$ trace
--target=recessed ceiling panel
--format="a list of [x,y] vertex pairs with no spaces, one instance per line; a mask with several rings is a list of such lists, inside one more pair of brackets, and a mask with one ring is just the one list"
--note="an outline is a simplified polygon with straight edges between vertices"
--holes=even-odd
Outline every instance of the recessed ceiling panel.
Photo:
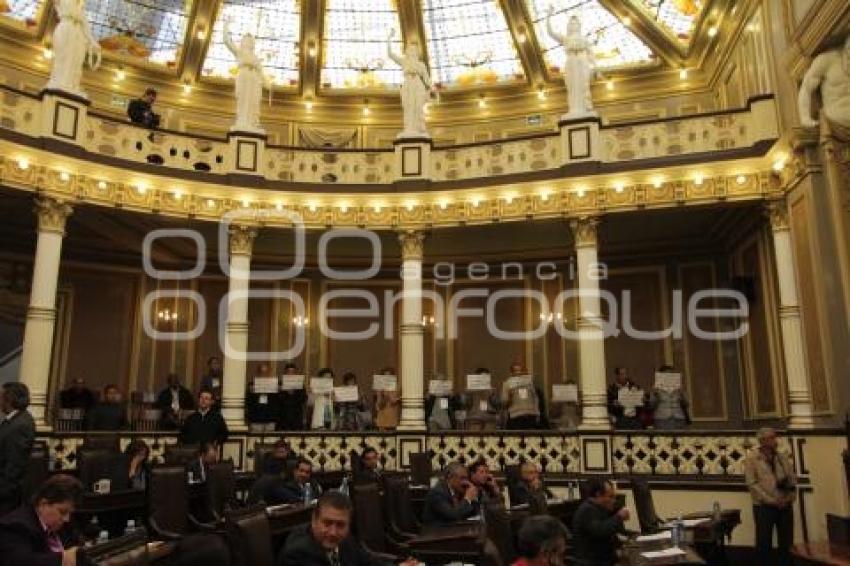
[[237,70],[235,58],[225,45],[223,37],[223,23],[228,20],[231,34],[235,43],[246,33],[252,34],[256,37],[255,48],[264,66],[265,73],[278,85],[293,86],[298,85],[299,75],[298,71],[300,30],[300,14],[299,5],[296,0],[225,0],[221,7],[214,27],[210,45],[202,69],[202,75],[226,78],[235,77]]
[[491,0],[422,0],[424,25],[433,80],[441,86],[478,86],[510,81],[524,80],[524,72],[505,17],[497,1]]
[[705,0],[631,0],[643,10],[664,29],[684,44],[688,44],[692,41],[696,22],[705,5]]
[[327,0],[324,24],[321,81],[323,88],[391,88],[402,84],[402,75],[400,67],[386,56],[386,39],[390,29],[395,31],[392,43],[394,51],[400,53],[402,48],[398,13],[393,0]]
[[93,34],[105,51],[119,55],[132,57],[169,66],[175,66],[180,58],[185,35],[191,0],[86,0],[86,9]]
[[0,16],[14,20],[21,23],[27,27],[36,27],[40,13],[45,4],[45,0],[0,0]]
[[596,66],[600,68],[619,68],[654,64],[657,60],[655,54],[625,25],[595,0],[526,0],[531,19],[548,68],[553,72],[560,73],[564,69],[565,53],[561,45],[549,35],[546,24],[548,8],[550,4],[555,8],[551,26],[561,35],[566,35],[566,25],[572,15],[578,16],[582,25],[582,34],[592,42],[596,59]]

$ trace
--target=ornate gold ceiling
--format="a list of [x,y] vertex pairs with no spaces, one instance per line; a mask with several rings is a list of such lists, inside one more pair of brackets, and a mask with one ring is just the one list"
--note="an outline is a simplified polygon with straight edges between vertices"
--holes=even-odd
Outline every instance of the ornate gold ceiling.
[[[293,95],[311,99],[324,95],[360,97],[394,95],[401,80],[399,68],[385,55],[388,32],[394,31],[393,49],[412,43],[419,45],[442,97],[467,96],[494,89],[542,91],[560,83],[564,52],[546,32],[548,5],[554,7],[553,26],[562,31],[569,16],[577,14],[594,46],[600,79],[611,89],[613,80],[641,75],[648,70],[678,72],[681,68],[698,67],[710,48],[730,26],[723,23],[735,10],[730,0],[86,0],[93,31],[107,55],[107,68],[119,82],[128,74],[159,77],[212,89],[228,85],[234,73],[234,58],[223,45],[222,27],[227,20],[235,37],[249,32],[257,37],[257,46],[277,96]],[[5,35],[43,46],[49,56],[52,29],[56,22],[51,0],[0,0],[0,24]]]

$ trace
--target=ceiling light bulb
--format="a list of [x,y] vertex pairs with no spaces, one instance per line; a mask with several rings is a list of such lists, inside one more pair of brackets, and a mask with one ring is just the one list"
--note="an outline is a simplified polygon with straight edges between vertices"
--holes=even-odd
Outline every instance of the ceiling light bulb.
[[627,26],[630,26],[632,22],[631,18],[629,16],[625,16],[622,20],[623,24]]
[[707,31],[708,36],[712,38],[716,36],[718,31],[716,27],[715,26],[711,26]]
[[101,180],[97,184],[98,189],[103,190],[104,190],[107,188],[107,184],[106,182]]
[[746,183],[747,179],[745,175],[741,174],[736,177],[736,180],[737,184],[742,185]]
[[694,184],[698,186],[702,185],[704,178],[702,174],[696,174],[694,178]]
[[251,204],[251,200],[246,198],[244,199],[242,199],[241,203],[243,208],[249,208]]
[[785,161],[782,159],[777,159],[773,164],[773,170],[777,172],[781,172],[784,169],[785,165]]
[[577,192],[577,194],[579,198],[583,198],[584,197],[586,192],[584,188],[579,188]]
[[478,102],[478,106],[483,109],[484,108],[487,106],[486,100],[482,97],[481,97]]
[[67,182],[70,178],[69,172],[63,171],[59,173],[59,177],[62,182]]
[[283,209],[283,203],[281,202],[277,202],[275,206],[276,210],[278,211],[282,211]]
[[656,188],[661,188],[663,184],[663,180],[660,178],[655,178],[653,181],[653,187]]
[[310,212],[315,212],[317,209],[317,207],[316,203],[309,203],[308,208]]
[[305,102],[305,107],[307,111],[307,112],[311,112],[313,108],[313,102],[308,100],[308,101]]
[[474,207],[478,207],[480,202],[480,198],[478,197],[473,197],[471,200],[472,204]]
[[124,70],[119,68],[116,72],[115,77],[117,81],[122,81],[126,78],[126,74]]
[[209,208],[213,208],[215,205],[215,203],[213,199],[208,199],[206,202],[206,206]]
[[339,205],[339,208],[342,214],[347,213],[348,209],[348,205],[344,203],[343,203]]
[[187,95],[191,93],[192,89],[192,85],[188,83],[185,83],[183,86],[183,91],[184,95]]
[[614,84],[613,80],[608,80],[606,83],[606,89],[609,91],[613,91],[614,89]]
[[546,201],[548,201],[550,195],[549,191],[542,191],[540,195],[541,200],[545,202]]
[[370,108],[368,106],[364,106],[363,111],[363,115],[365,116],[369,116],[370,112]]
[[181,190],[175,190],[173,193],[174,198],[177,200],[181,200],[183,196],[183,194]]
[[623,183],[617,183],[615,186],[615,191],[618,193],[622,193],[624,189],[624,187]]
[[206,37],[205,31],[203,27],[199,27],[196,33],[196,36],[198,40],[204,40]]
[[688,71],[686,68],[682,68],[679,72],[679,78],[682,80],[686,80],[688,76]]
[[520,32],[517,37],[517,39],[519,43],[523,43],[526,41],[526,37],[525,33],[521,32]]
[[444,199],[439,202],[439,204],[440,208],[444,210],[446,209],[448,205],[448,201]]
[[54,54],[52,49],[46,46],[43,50],[42,54],[44,59],[46,60],[50,60],[52,59]]
[[546,98],[546,93],[545,91],[542,87],[538,90],[537,95],[538,99],[541,100],[545,100]]
[[137,191],[140,195],[144,195],[147,191],[147,187],[144,185],[141,184],[136,186]]
[[27,170],[29,167],[29,161],[25,158],[19,158],[17,162],[19,169],[23,170]]
[[514,196],[509,194],[504,196],[504,199],[507,204],[511,204],[513,202],[514,198]]
[[415,203],[411,202],[408,202],[406,205],[406,209],[410,212],[412,212],[413,211],[415,207]]
[[377,213],[381,212],[382,208],[382,207],[381,203],[374,203],[373,205],[373,209],[375,213]]

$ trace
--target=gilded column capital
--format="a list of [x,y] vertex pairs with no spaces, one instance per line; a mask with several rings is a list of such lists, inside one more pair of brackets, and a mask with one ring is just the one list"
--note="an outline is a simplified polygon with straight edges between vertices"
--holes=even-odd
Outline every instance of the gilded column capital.
[[412,230],[405,230],[399,234],[399,241],[401,245],[401,255],[403,260],[421,260],[423,257],[423,246],[425,235],[422,231]]
[[786,199],[782,198],[783,199],[775,199],[768,201],[765,205],[765,212],[770,222],[771,227],[773,231],[784,231],[789,229],[789,223],[788,208]]
[[251,227],[233,224],[229,226],[230,246],[230,251],[231,255],[251,255],[254,241],[257,235],[257,230]]
[[570,225],[573,234],[575,247],[597,247],[597,230],[600,222],[598,216],[583,216],[570,221]]
[[72,214],[73,208],[64,201],[53,197],[45,196],[41,196],[36,199],[35,204],[35,210],[38,220],[38,231],[58,233],[64,235],[67,218]]

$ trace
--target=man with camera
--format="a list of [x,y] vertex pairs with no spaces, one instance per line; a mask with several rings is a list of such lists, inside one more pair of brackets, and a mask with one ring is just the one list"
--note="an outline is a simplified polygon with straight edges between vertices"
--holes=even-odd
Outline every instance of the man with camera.
[[[758,431],[758,448],[751,450],[745,461],[745,478],[753,503],[753,512],[756,529],[756,551],[759,564],[791,564],[790,549],[793,542],[793,503],[795,498],[796,478],[793,467],[786,454],[778,452],[778,436],[774,429],[765,427]],[[770,557],[774,527],[777,532],[778,559],[774,560]]]
[[447,525],[461,521],[478,514],[480,510],[479,491],[477,487],[469,481],[468,469],[458,462],[452,462],[445,467],[444,474],[444,479],[438,482],[428,493],[425,500],[423,512],[423,524],[428,525]]

